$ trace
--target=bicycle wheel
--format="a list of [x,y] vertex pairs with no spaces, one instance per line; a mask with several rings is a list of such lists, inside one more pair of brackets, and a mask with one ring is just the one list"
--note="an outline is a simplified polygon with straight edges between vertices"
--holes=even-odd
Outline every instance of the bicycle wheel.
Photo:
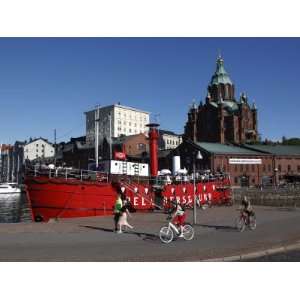
[[256,218],[253,214],[253,216],[249,216],[249,227],[251,230],[255,230],[257,225],[256,220]]
[[183,238],[186,240],[192,240],[194,236],[194,228],[189,224],[185,224],[183,227]]
[[203,204],[202,206],[201,204],[201,209],[204,210],[206,210],[209,206],[209,204]]
[[239,217],[236,221],[236,226],[239,231],[242,232],[245,230],[245,222],[243,218],[241,217]]
[[172,229],[166,226],[165,226],[161,228],[159,234],[160,240],[164,243],[169,243],[173,240],[174,236]]

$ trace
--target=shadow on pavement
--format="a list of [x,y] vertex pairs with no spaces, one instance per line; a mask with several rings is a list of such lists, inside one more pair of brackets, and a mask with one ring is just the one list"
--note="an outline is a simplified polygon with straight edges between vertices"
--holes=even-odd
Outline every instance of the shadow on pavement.
[[298,210],[298,207],[274,207],[270,208],[265,208],[264,211],[283,211],[290,212],[294,212]]
[[219,230],[229,232],[235,231],[236,233],[237,229],[235,226],[231,226],[217,225],[202,224],[198,224],[193,226],[197,226],[207,228],[212,228],[216,230]]
[[[123,231],[123,234],[132,234],[137,236],[141,238],[143,239],[141,240],[146,240],[155,241],[159,240],[159,239],[158,235],[143,232],[127,231]],[[105,228],[101,227],[89,226],[81,226],[83,225],[79,226],[82,227],[107,232],[115,233],[116,232],[112,229]]]

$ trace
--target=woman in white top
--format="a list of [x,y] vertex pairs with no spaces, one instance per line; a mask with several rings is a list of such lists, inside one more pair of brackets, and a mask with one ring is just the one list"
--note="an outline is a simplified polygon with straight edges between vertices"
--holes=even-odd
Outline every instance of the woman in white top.
[[130,228],[131,229],[135,228],[134,227],[128,223],[127,218],[127,214],[129,217],[131,216],[128,209],[129,205],[127,201],[124,201],[124,203],[121,209],[121,215],[118,222],[118,226],[119,230],[118,233],[122,233],[122,226],[125,226]]

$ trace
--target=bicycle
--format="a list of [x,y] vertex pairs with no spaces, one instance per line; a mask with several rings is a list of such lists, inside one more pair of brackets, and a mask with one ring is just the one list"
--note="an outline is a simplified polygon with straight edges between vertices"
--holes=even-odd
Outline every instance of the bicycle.
[[[169,225],[161,227],[159,234],[160,240],[164,243],[168,243],[172,242],[175,237],[179,237],[180,233],[181,233],[179,227],[171,221],[167,224]],[[185,240],[192,240],[194,237],[194,229],[192,225],[188,223],[183,224],[182,234],[182,238]],[[170,220],[171,216],[168,216],[167,220]]]
[[242,232],[245,230],[246,226],[251,230],[255,230],[257,225],[256,221],[256,217],[254,212],[253,212],[249,215],[242,210],[240,209],[236,209],[240,211],[240,215],[237,219],[236,222],[236,226],[239,231]]

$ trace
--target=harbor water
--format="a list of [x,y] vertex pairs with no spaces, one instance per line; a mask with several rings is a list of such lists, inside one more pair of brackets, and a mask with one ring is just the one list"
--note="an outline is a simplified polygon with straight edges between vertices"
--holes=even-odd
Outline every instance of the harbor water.
[[0,195],[0,223],[12,223],[27,222],[31,222],[31,211],[26,197],[26,193],[23,193],[19,194],[4,194]]

